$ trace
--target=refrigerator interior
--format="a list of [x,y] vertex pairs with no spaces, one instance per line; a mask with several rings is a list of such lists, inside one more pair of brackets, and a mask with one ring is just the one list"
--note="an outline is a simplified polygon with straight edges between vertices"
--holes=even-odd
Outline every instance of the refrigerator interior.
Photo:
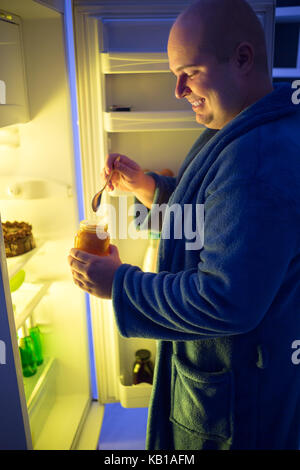
[[38,325],[41,329],[44,362],[31,377],[23,377],[33,449],[71,449],[75,444],[84,418],[91,401],[89,352],[85,294],[74,285],[67,259],[78,225],[70,103],[64,41],[63,20],[60,14],[30,0],[0,0],[0,9],[19,16],[21,20],[21,32],[29,110],[29,118],[27,122],[0,128],[0,211],[2,221],[25,221],[31,224],[36,247],[28,253],[6,259],[10,278],[22,269],[25,271],[25,281],[18,290],[12,293],[16,334],[27,335],[29,326]]

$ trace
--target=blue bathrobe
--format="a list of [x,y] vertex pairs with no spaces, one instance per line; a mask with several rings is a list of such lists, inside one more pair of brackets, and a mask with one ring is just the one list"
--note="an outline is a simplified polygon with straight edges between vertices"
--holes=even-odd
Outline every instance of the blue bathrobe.
[[[279,84],[272,92],[246,109],[219,131],[206,129],[190,151],[176,179],[152,174],[156,181],[155,204],[204,206],[204,244],[196,249],[187,249],[187,239],[172,236],[160,239],[158,273],[143,273],[138,267],[127,264],[121,265],[114,278],[112,296],[117,325],[122,336],[152,338],[158,341],[153,390],[150,404],[146,446],[148,450],[161,449],[195,450],[200,449],[298,449],[300,445],[300,321],[300,107],[292,103],[292,87],[288,84]],[[175,215],[170,211],[167,224],[174,225]],[[152,215],[150,211],[144,222]]]

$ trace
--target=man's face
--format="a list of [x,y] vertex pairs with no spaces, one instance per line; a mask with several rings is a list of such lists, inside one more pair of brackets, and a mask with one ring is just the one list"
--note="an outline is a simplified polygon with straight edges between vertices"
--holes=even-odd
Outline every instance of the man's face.
[[234,78],[234,70],[230,61],[223,63],[219,63],[214,55],[204,49],[202,51],[199,46],[199,39],[195,40],[195,35],[187,28],[174,28],[171,32],[169,39],[168,48],[169,63],[171,71],[176,75],[177,79],[175,94],[178,99],[185,98],[191,103],[192,108],[196,115],[197,122],[213,129],[221,129],[240,112],[240,104],[238,92]]

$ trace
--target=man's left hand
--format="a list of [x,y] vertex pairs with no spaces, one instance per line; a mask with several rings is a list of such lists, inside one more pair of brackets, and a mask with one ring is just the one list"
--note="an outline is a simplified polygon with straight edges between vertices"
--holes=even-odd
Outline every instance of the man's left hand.
[[87,253],[78,249],[72,248],[68,257],[68,261],[71,267],[74,283],[90,294],[105,299],[111,299],[112,287],[114,276],[116,271],[122,263],[119,257],[118,248],[114,245],[110,245],[109,250],[109,255],[105,256],[99,256]]

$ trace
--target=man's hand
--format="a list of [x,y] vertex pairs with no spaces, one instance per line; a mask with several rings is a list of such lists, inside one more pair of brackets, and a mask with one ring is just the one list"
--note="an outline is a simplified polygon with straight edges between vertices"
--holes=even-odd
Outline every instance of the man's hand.
[[110,182],[106,185],[106,190],[110,191],[116,188],[125,191],[133,193],[139,200],[143,204],[147,207],[151,208],[156,185],[154,180],[150,175],[146,175],[139,165],[128,157],[124,155],[112,153],[107,156],[105,166],[102,172],[102,177],[103,181],[106,181],[111,171],[114,171]]
[[110,245],[110,253],[106,256],[99,256],[87,253],[83,251],[74,248],[72,248],[68,257],[68,261],[71,267],[74,283],[90,294],[105,299],[111,299],[112,286],[114,275],[116,271],[122,263],[120,259],[117,247],[113,245]]

